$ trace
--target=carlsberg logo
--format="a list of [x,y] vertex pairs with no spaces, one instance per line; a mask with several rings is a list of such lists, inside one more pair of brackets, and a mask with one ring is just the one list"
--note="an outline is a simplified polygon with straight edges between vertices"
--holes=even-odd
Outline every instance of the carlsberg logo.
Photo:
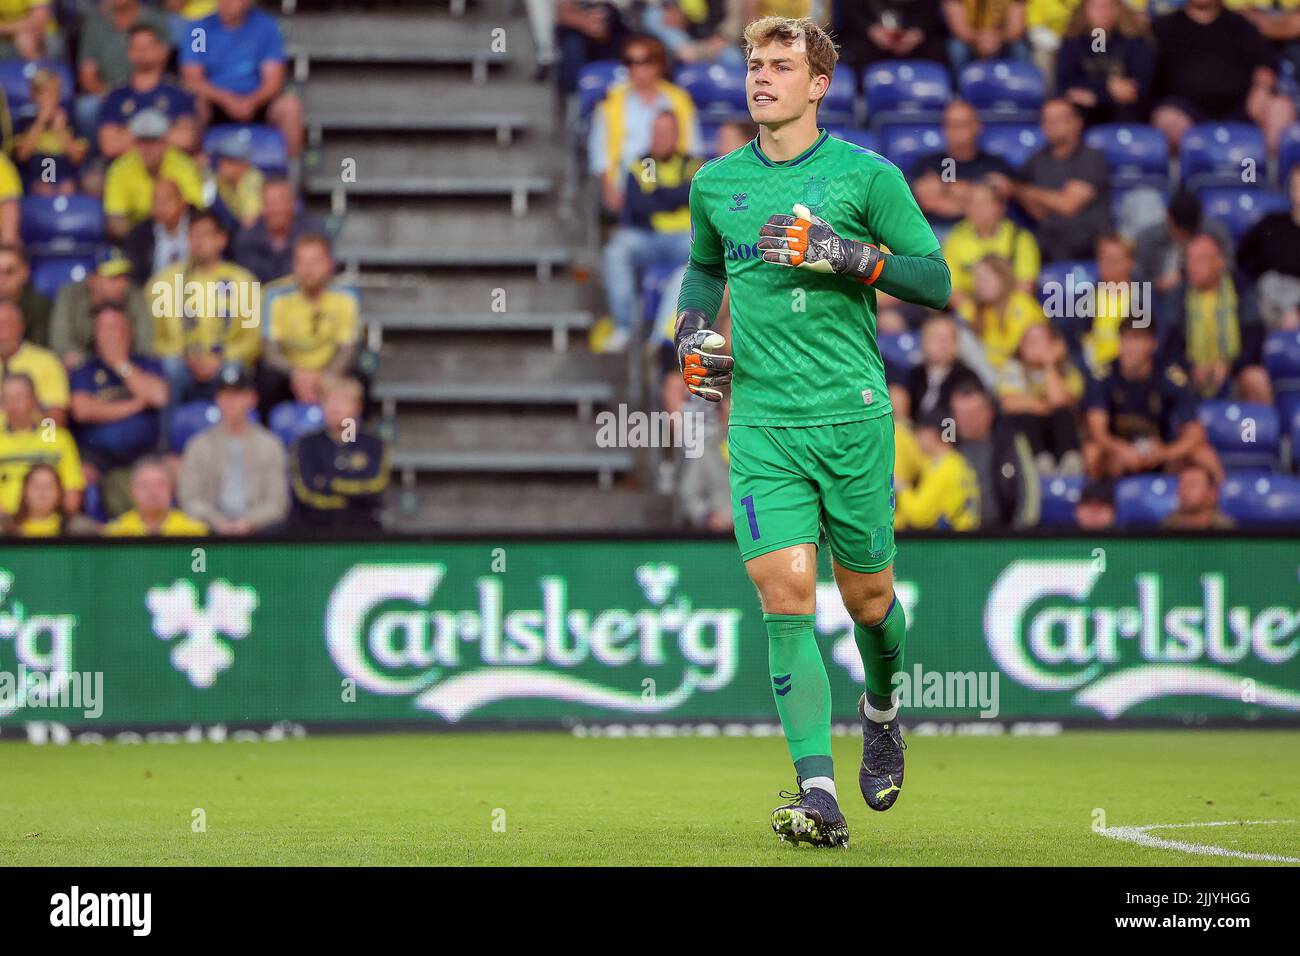
[[1300,654],[1300,609],[1278,605],[1255,609],[1230,604],[1225,577],[1214,572],[1200,575],[1200,604],[1166,606],[1162,578],[1158,573],[1134,574],[1134,602],[1119,608],[1092,604],[1087,601],[1102,572],[1093,560],[1021,561],[1012,562],[995,581],[985,607],[984,629],[990,652],[1006,676],[1033,690],[1075,692],[1075,702],[1112,718],[1147,700],[1170,696],[1207,696],[1247,701],[1243,688],[1249,688],[1250,702],[1265,707],[1300,712],[1300,693],[1235,674],[1231,668],[1251,658],[1270,665],[1286,664]]
[[[543,576],[535,582],[537,606],[504,612],[502,578],[488,575],[476,580],[477,606],[457,608],[438,606],[437,592],[446,574],[446,565],[356,565],[336,584],[325,615],[327,648],[341,673],[372,694],[413,696],[415,706],[453,722],[494,701],[516,698],[542,698],[645,714],[672,710],[698,691],[707,692],[726,687],[735,675],[740,611],[728,609],[694,609],[687,598],[667,602],[678,577],[672,565],[642,565],[635,576],[651,608],[590,610],[569,607],[567,580],[558,576]],[[677,661],[683,667],[675,686],[647,692],[644,677]],[[572,671],[592,661],[601,665],[601,680],[579,676]]]

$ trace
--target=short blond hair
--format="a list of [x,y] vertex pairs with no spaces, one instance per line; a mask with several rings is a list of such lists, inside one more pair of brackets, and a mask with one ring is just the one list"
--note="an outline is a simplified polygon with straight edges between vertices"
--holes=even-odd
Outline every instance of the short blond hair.
[[340,374],[328,373],[322,377],[320,384],[320,394],[322,399],[335,392],[345,392],[352,398],[358,402],[364,401],[364,387],[358,379],[352,376]]
[[829,34],[814,20],[808,17],[796,18],[777,16],[767,16],[756,20],[747,25],[743,33],[746,60],[756,48],[765,46],[775,41],[805,53],[812,77],[824,75],[832,79],[838,59],[838,51]]

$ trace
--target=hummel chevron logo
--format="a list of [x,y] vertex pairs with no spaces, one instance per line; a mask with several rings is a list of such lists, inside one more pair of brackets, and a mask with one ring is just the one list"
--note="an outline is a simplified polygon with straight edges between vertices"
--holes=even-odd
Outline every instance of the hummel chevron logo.
[[792,674],[774,675],[773,680],[774,690],[777,696],[784,696],[788,694],[792,688]]

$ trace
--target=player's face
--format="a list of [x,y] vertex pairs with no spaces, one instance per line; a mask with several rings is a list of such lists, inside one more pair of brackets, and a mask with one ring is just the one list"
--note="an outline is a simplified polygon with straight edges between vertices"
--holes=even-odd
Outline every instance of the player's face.
[[753,49],[749,54],[746,92],[750,113],[755,122],[769,127],[778,126],[800,118],[809,110],[815,109],[815,100],[819,98],[829,84],[828,77],[812,77],[805,53],[794,46],[775,42]]

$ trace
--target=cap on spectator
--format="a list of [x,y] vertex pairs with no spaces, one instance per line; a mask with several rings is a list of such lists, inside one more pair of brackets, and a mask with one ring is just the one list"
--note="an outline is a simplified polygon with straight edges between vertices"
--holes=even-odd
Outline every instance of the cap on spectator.
[[1102,504],[1114,507],[1114,489],[1111,482],[1099,480],[1094,480],[1086,483],[1081,492],[1079,502],[1081,504]]
[[245,366],[237,363],[226,363],[220,370],[217,383],[217,389],[233,389],[240,390],[253,389],[255,386],[252,378]]
[[251,155],[251,146],[249,141],[244,137],[236,135],[226,137],[217,143],[213,154],[218,158],[247,161]]
[[96,267],[95,273],[102,277],[110,278],[128,275],[131,271],[131,263],[117,248],[113,247],[101,258]]
[[128,127],[131,134],[137,139],[153,140],[162,138],[168,133],[169,123],[165,115],[158,110],[146,109],[136,114],[131,120]]

